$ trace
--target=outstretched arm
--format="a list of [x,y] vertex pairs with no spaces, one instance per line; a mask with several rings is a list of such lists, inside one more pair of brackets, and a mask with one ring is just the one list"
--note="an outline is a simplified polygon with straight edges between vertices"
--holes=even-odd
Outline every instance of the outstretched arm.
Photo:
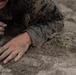
[[30,14],[31,19],[30,23],[30,27],[26,30],[29,34],[32,40],[32,42],[33,46],[37,46],[36,47],[41,45],[49,38],[53,38],[51,37],[55,34],[53,33],[57,33],[60,32],[63,28],[64,27],[63,20],[63,16],[59,9],[57,7],[52,0],[37,0],[32,8],[33,9],[31,13]]
[[[64,25],[62,19],[63,21],[63,17],[60,11],[59,10],[52,1],[53,0],[35,0],[36,1],[32,3],[34,4],[30,4],[33,5],[30,9],[31,10],[29,14],[30,18],[29,24],[30,26],[26,29],[24,33],[19,35],[20,36],[17,36],[13,39],[10,41],[5,45],[1,48],[0,49],[1,57],[0,55],[0,60],[4,60],[2,59],[7,58],[2,62],[6,63],[14,58],[15,58],[15,61],[18,61],[24,54],[28,49],[31,44],[34,46],[38,47],[39,46],[43,44],[47,39],[51,38],[54,33],[56,33],[60,32],[63,28]],[[31,0],[33,1],[35,1],[33,0]]]

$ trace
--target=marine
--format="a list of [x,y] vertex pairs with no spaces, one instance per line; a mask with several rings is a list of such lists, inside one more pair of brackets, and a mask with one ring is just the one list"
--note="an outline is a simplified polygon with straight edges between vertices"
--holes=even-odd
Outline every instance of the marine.
[[57,34],[63,30],[64,26],[63,22],[63,18],[64,18],[61,12],[52,0],[0,0],[0,37],[5,36],[10,36],[13,38],[6,43],[7,44],[2,45],[2,47],[0,47],[0,61],[3,60],[3,63],[7,63],[8,62],[14,58],[14,61],[18,61],[25,53],[29,48],[31,46],[35,47],[39,47],[43,44],[44,44],[45,40],[46,42],[47,40],[52,38],[54,34]]

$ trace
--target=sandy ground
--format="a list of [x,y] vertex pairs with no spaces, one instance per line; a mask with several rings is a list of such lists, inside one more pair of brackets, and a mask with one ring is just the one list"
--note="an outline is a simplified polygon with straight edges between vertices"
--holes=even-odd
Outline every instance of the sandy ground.
[[64,30],[61,34],[56,36],[56,37],[51,40],[50,40],[44,44],[44,45],[40,47],[42,48],[30,48],[20,61],[16,62],[11,61],[11,62],[7,64],[2,64],[1,62],[0,67],[0,75],[76,75],[76,0],[57,0],[55,1],[59,8],[62,12],[65,17],[64,22],[65,25]]

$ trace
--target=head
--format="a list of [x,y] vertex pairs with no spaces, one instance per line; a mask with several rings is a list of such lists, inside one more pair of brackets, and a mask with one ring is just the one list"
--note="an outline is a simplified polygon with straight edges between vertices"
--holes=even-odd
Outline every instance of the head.
[[0,9],[4,8],[9,0],[0,0]]

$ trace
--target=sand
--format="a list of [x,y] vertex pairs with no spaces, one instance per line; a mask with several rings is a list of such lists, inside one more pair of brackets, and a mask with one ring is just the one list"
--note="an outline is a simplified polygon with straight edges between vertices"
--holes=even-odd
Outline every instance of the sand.
[[[14,62],[13,60],[6,64],[1,63],[0,66],[0,75],[76,75],[76,0],[56,0],[56,1],[54,0],[56,4],[57,4],[59,8],[62,12],[65,17],[64,22],[65,26],[63,32],[62,31],[60,35],[58,35],[51,40],[47,41],[43,46],[40,47],[42,48],[33,48],[31,47],[26,53],[18,62]],[[6,41],[5,39],[4,41]]]

